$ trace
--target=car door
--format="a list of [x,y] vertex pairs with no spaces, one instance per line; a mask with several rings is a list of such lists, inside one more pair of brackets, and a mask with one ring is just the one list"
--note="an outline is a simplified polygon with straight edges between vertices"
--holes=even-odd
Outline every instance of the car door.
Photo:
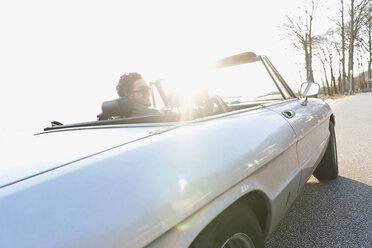
[[309,177],[310,177],[326,146],[329,135],[329,121],[330,109],[324,102],[318,99],[311,99],[305,104],[301,104],[305,100],[295,99],[279,104],[269,104],[265,106],[280,114],[285,119],[286,119],[293,129],[297,137],[297,150],[299,166],[302,168],[301,185],[305,184]]
[[265,106],[270,108],[286,119],[295,131],[297,138],[297,150],[299,166],[302,168],[301,185],[305,184],[308,179],[311,175],[314,169],[325,148],[329,135],[328,122],[331,112],[329,106],[321,100],[317,99],[310,99],[307,101],[296,98],[293,92],[277,70],[267,57],[262,56],[262,60],[265,64],[266,68],[279,88],[282,88],[281,92],[283,93],[287,92],[292,98],[280,104],[266,104]]

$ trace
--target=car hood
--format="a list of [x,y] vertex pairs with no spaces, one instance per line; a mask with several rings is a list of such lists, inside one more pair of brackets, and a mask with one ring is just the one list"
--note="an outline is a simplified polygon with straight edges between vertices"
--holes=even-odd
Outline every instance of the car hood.
[[1,155],[0,178],[0,188],[13,183],[74,162],[94,155],[103,151],[117,147],[151,135],[151,131],[159,129],[159,127],[131,127],[129,128],[96,128],[74,129],[51,132],[38,134],[11,140],[11,141],[1,145],[2,157]]

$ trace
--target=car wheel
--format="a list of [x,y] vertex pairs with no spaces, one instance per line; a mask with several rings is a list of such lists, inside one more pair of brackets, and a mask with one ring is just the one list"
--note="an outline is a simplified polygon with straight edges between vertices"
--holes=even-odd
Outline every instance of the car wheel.
[[313,173],[314,176],[319,180],[330,180],[335,179],[338,175],[338,165],[337,150],[335,133],[334,129],[334,125],[331,121],[329,125],[330,134],[330,138],[329,143],[327,149],[323,158]]
[[263,234],[259,223],[255,215],[247,205],[240,204],[237,206],[231,207],[231,208],[218,217],[205,228],[193,242],[190,247],[193,248],[231,248],[235,247],[248,248],[264,248]]

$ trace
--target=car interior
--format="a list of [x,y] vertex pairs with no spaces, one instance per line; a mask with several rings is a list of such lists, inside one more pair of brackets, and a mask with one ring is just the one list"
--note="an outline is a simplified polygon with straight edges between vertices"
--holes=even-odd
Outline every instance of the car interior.
[[[97,126],[106,125],[129,124],[156,123],[162,123],[187,121],[243,109],[251,108],[277,99],[265,99],[265,97],[270,96],[271,93],[262,96],[254,101],[241,101],[235,100],[228,102],[223,100],[222,96],[216,95],[209,95],[207,91],[202,93],[197,99],[190,102],[186,105],[182,105],[179,96],[165,91],[162,84],[162,79],[149,84],[153,87],[152,96],[154,106],[156,106],[154,92],[156,92],[165,107],[160,110],[160,115],[140,116],[132,116],[133,105],[131,100],[126,97],[122,97],[112,100],[104,101],[101,106],[102,112],[97,116],[97,120],[88,122],[69,124],[64,124],[54,121],[51,127],[44,128],[44,131],[73,127]],[[216,62],[214,68],[220,68],[233,67],[237,65],[260,61],[263,63],[267,70],[269,66],[272,70],[267,72],[272,76],[272,73],[276,74],[280,82],[286,89],[290,93],[291,97],[296,97],[268,59],[264,56],[258,56],[252,52],[248,52],[224,58]],[[278,85],[274,80],[275,84],[284,97],[280,100],[286,99]]]

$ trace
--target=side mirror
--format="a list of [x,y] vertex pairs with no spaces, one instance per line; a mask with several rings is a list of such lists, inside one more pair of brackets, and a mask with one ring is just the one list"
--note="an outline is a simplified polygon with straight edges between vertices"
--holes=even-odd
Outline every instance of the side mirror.
[[312,82],[304,82],[306,83],[302,83],[300,90],[300,94],[305,97],[306,97],[305,100],[301,105],[306,106],[308,101],[308,97],[310,97],[318,95],[320,89],[320,85],[316,83]]
[[316,83],[312,82],[304,82],[306,83],[302,83],[300,90],[300,94],[305,97],[309,97],[318,95],[320,89],[320,85]]

